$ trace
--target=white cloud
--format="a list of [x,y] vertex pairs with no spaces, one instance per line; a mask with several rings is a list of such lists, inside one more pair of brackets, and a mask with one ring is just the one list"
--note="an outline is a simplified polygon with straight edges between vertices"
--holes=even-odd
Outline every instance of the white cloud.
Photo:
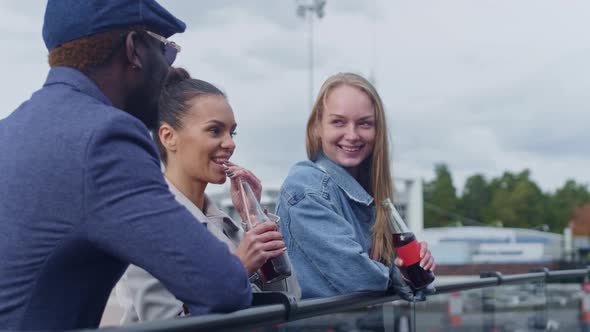
[[[486,0],[416,1],[374,1],[328,0],[325,18],[314,23],[315,73],[314,87],[316,91],[327,76],[339,71],[351,71],[373,75],[386,106],[393,139],[394,173],[400,177],[431,177],[434,162],[447,162],[459,188],[466,177],[475,173],[497,176],[506,170],[515,171],[530,168],[535,179],[547,190],[560,186],[568,178],[589,183],[590,150],[585,143],[589,140],[590,102],[586,92],[590,90],[590,39],[589,2],[581,0],[562,2],[546,0],[498,1]],[[278,185],[294,162],[304,158],[304,129],[309,111],[308,86],[308,25],[295,15],[296,1],[167,1],[160,2],[188,23],[188,32],[174,37],[184,48],[177,61],[195,76],[212,82],[227,92],[239,123],[235,160],[256,172],[264,183]],[[2,1],[0,5],[0,33],[9,40],[10,52],[1,52],[0,61],[5,78],[1,82],[0,118],[6,116],[43,83],[47,69],[45,48],[40,38],[44,1],[35,6],[17,1]]]

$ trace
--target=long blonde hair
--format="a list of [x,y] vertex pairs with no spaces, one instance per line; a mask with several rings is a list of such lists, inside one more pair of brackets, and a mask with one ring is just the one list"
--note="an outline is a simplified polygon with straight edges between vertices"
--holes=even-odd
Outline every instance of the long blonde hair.
[[361,183],[373,197],[376,212],[375,223],[372,230],[372,248],[370,257],[387,265],[391,265],[394,255],[391,231],[384,207],[381,205],[381,201],[387,198],[393,199],[393,189],[389,153],[389,141],[384,108],[381,99],[373,85],[366,79],[359,75],[352,73],[339,73],[328,78],[322,86],[313,107],[307,124],[306,135],[306,147],[308,158],[313,161],[317,160],[318,154],[322,150],[318,127],[321,121],[329,93],[335,88],[344,85],[354,87],[366,93],[371,100],[375,111],[376,136],[373,151],[369,157],[362,163],[359,177]]

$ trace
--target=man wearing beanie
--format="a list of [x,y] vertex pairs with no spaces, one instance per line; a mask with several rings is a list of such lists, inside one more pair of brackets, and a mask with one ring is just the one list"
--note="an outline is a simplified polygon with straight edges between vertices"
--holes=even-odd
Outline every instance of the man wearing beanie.
[[43,29],[43,38],[49,51],[50,70],[45,84],[7,118],[0,121],[0,300],[0,330],[60,330],[97,327],[112,288],[130,263],[140,266],[160,280],[188,309],[191,315],[231,311],[247,307],[251,301],[251,291],[246,272],[237,258],[183,207],[176,202],[163,179],[157,150],[147,131],[156,125],[158,97],[169,68],[181,47],[166,39],[185,30],[185,24],[152,0],[48,0]]

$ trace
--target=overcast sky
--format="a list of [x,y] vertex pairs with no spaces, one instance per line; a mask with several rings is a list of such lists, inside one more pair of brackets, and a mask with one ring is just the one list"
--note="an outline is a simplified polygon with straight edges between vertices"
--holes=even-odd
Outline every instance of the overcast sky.
[[[350,71],[373,77],[385,103],[393,144],[393,168],[395,177],[432,179],[434,163],[443,162],[449,165],[457,187],[461,188],[466,177],[479,172],[490,178],[508,170],[516,172],[528,167],[543,190],[554,190],[570,177],[581,183],[590,183],[590,18],[590,1],[496,0],[427,1],[351,0],[328,0],[324,19],[315,19],[313,36],[315,53],[314,94],[327,76],[340,71]],[[296,17],[296,0],[227,0],[205,1],[160,0],[161,4],[188,24],[187,32],[172,38],[184,47],[175,64],[187,68],[194,76],[214,83],[227,92],[238,123],[237,149],[233,160],[253,170],[268,186],[279,185],[292,164],[305,158],[304,131],[309,112],[308,21]],[[48,67],[41,31],[45,1],[2,0],[0,4],[0,34],[4,40],[0,60],[3,76],[0,82],[0,119],[7,116],[44,83]]]

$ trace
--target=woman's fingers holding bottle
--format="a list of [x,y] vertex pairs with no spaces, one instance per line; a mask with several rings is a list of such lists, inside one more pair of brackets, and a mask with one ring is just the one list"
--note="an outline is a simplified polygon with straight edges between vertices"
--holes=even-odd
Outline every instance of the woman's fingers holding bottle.
[[268,232],[277,231],[279,226],[275,223],[271,222],[262,222],[264,223],[259,223],[254,226],[248,233],[250,233],[258,235],[263,234]]
[[238,170],[242,170],[248,172],[257,183],[260,183],[260,180],[250,171],[228,160],[224,162],[224,169],[226,173],[234,173]]
[[430,253],[428,253],[425,257],[421,259],[420,264],[420,266],[426,270],[433,271],[434,271],[435,265],[435,263],[434,259]]
[[237,255],[246,269],[250,274],[257,270],[269,259],[278,256],[286,250],[284,241],[282,239],[282,235],[276,229],[276,224],[273,228],[273,223],[262,223],[245,233],[236,252]]
[[423,258],[428,251],[428,246],[427,242],[423,241],[422,241],[418,244],[420,244],[420,258]]
[[241,193],[242,186],[241,181],[248,183],[258,201],[260,201],[261,191],[262,187],[259,180],[249,171],[228,161],[224,165],[224,170],[229,178],[231,183],[230,190],[230,194],[234,207],[244,222],[246,221],[248,217],[245,210],[253,207],[243,206],[244,200]]
[[274,250],[284,248],[285,246],[282,235],[278,230],[278,226],[274,223],[266,222],[258,225],[247,233],[252,233],[253,240],[264,245],[260,247],[263,250]]
[[[282,251],[286,250],[286,249],[284,241],[280,240],[272,240],[274,241],[261,242],[258,249],[265,252]],[[276,256],[271,256],[274,257]]]
[[256,242],[253,239],[254,235],[246,233],[242,239],[235,253],[242,263],[248,274],[251,274],[258,270],[261,266],[267,259],[259,254],[256,250],[255,246]]
[[[268,259],[280,256],[282,254],[287,250],[287,248],[283,246],[278,249],[270,251],[267,251],[268,257]],[[283,244],[284,246],[284,243]]]
[[431,255],[430,260],[427,264],[426,262],[425,269],[434,272],[435,268],[436,268],[436,264],[433,257]]
[[[253,241],[260,243],[265,243],[273,241],[280,241],[284,244],[282,234],[278,230],[278,226],[274,223],[268,222],[258,224],[253,228],[249,231],[246,234],[251,236]],[[279,248],[270,248],[264,247],[264,250],[273,250]]]
[[[283,238],[281,233],[277,231],[270,231],[257,235],[256,236],[256,240],[261,243],[265,243],[273,241],[283,241]],[[276,248],[271,248],[274,249],[278,249]]]
[[237,184],[237,179],[240,179],[244,181],[248,182],[258,201],[260,201],[261,196],[262,186],[261,181],[250,171],[246,169],[232,163],[227,162],[224,169],[227,176],[232,180],[232,185]]
[[240,242],[236,254],[240,259],[245,268],[250,274],[259,269],[269,258],[269,254],[265,251],[263,247],[264,243],[260,241],[257,237],[257,235],[249,231],[244,236]]
[[433,271],[435,267],[435,263],[427,244],[425,241],[421,241],[423,242],[420,242],[421,249],[420,250],[420,255],[421,259],[420,262],[420,266],[427,270]]
[[237,170],[234,176],[240,177],[249,184],[256,197],[256,198],[260,203],[262,189],[262,185],[260,181],[251,171],[244,169],[239,169],[241,170]]
[[229,178],[233,178],[246,177],[250,185],[260,184],[260,180],[250,171],[236,164],[226,161],[224,164],[223,169],[226,174]]

